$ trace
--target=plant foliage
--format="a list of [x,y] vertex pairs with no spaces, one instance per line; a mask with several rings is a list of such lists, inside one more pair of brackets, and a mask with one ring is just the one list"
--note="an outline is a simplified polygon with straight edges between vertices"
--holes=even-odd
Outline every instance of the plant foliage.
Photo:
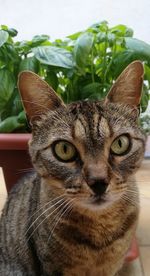
[[124,25],[118,25],[114,27],[109,27],[108,22],[104,21],[93,25],[84,31],[73,34],[69,36],[64,40],[58,39],[52,42],[47,35],[34,36],[31,41],[20,41],[15,42],[14,38],[17,34],[17,30],[10,29],[6,26],[2,25],[0,29],[0,132],[27,132],[29,129],[23,109],[17,87],[17,82],[18,74],[24,70],[31,70],[43,77],[57,92],[63,99],[67,103],[82,99],[102,99],[107,93],[114,81],[126,66],[134,60],[140,60],[144,62],[145,70],[143,93],[141,104],[141,112],[145,111],[148,105],[150,85],[150,45],[133,37],[133,30]]

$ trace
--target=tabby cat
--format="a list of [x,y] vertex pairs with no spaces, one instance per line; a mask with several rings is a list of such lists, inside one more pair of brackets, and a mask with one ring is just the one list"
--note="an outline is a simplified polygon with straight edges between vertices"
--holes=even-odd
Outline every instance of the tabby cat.
[[140,165],[144,154],[145,138],[138,125],[138,106],[140,102],[143,78],[143,64],[136,60],[125,69],[113,85],[106,98],[101,101],[80,101],[65,105],[49,85],[33,72],[25,71],[20,74],[18,84],[24,106],[32,127],[32,138],[29,144],[29,150],[33,165],[34,171],[19,181],[10,193],[2,213],[0,224],[0,276],[12,275],[16,276],[25,275],[31,275],[96,276],[112,276],[117,275],[123,265],[124,261],[137,225],[139,210],[139,199],[134,174]]

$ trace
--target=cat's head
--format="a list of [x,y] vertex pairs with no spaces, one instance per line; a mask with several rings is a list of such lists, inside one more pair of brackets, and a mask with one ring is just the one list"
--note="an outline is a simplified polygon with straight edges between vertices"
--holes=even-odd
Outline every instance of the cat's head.
[[131,189],[132,182],[129,181],[130,177],[140,165],[143,157],[144,150],[145,138],[138,126],[138,106],[140,102],[143,78],[143,66],[141,62],[135,61],[126,68],[113,85],[106,98],[102,101],[88,101],[74,102],[66,106],[49,85],[35,74],[28,71],[22,72],[19,77],[19,87],[26,112],[32,126],[32,139],[30,143],[30,152],[33,164],[38,174],[41,175],[47,185],[63,194],[67,194],[68,197],[74,197],[80,202],[85,202],[91,204],[114,200],[115,196],[119,195],[127,189]]

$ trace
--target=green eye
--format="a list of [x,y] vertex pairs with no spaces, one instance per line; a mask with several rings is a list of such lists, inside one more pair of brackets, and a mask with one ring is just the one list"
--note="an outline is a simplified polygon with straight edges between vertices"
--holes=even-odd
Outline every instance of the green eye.
[[126,153],[129,148],[130,144],[130,140],[129,140],[128,136],[124,135],[121,135],[121,136],[115,139],[111,146],[111,152],[117,155],[121,155]]
[[58,141],[53,144],[53,152],[56,157],[59,161],[66,162],[71,162],[75,160],[77,156],[77,152],[75,147],[70,143],[66,141]]

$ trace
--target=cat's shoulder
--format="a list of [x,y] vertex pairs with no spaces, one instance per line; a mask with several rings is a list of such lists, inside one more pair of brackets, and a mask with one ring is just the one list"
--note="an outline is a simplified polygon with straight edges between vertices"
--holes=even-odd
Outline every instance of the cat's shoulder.
[[34,183],[39,182],[38,177],[35,171],[34,170],[31,172],[23,174],[25,175],[19,179],[15,184],[11,190],[9,194],[9,196],[16,194],[21,192],[21,193],[25,190],[31,189]]
[[4,212],[4,209],[9,209],[10,207],[12,208],[19,204],[19,205],[22,204],[22,206],[26,204],[27,206],[29,201],[34,200],[38,197],[40,188],[40,180],[36,173],[33,170],[33,172],[25,174],[22,178],[21,177],[17,183],[16,183],[8,194],[7,198],[6,203],[3,210]]

